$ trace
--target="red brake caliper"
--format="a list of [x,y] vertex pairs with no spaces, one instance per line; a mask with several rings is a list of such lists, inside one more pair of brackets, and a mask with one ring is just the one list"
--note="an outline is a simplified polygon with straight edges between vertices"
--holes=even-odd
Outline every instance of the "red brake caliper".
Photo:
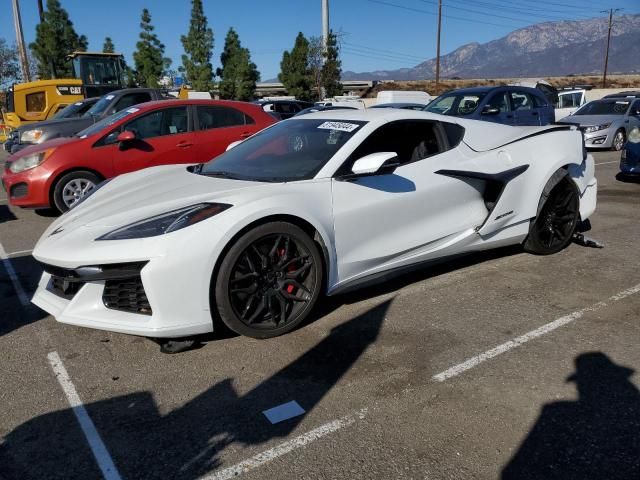
[[[286,290],[289,294],[293,294],[294,286],[290,284],[286,286]],[[295,271],[295,266],[296,265],[292,264],[288,266],[288,271],[290,272]],[[284,249],[280,249],[279,252],[281,259],[284,257],[285,251]]]

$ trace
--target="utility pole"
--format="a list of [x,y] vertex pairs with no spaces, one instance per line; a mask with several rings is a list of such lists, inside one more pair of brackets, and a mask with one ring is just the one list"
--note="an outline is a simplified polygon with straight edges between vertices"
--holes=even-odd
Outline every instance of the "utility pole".
[[25,47],[21,21],[20,11],[19,7],[18,0],[12,0],[14,21],[14,24],[18,49],[20,58],[23,81],[27,82],[31,82],[28,60]]
[[37,0],[38,9],[40,22],[41,24],[44,20],[44,15],[43,0]]
[[437,44],[436,67],[436,76],[435,78],[436,86],[437,88],[439,83],[440,77],[440,52],[441,30],[442,4],[442,0],[438,0],[438,17],[437,40]]
[[[322,0],[322,27],[323,59],[323,65],[326,60],[327,50],[328,52],[329,28],[329,4],[328,0]],[[321,86],[319,94],[320,100],[324,100],[326,93],[325,88]]]
[[608,30],[607,42],[606,47],[604,68],[603,75],[602,88],[606,88],[606,81],[608,65],[608,60],[611,34],[613,14],[617,12],[623,10],[620,8],[612,9],[607,12],[606,10],[600,12],[603,13],[609,13]]

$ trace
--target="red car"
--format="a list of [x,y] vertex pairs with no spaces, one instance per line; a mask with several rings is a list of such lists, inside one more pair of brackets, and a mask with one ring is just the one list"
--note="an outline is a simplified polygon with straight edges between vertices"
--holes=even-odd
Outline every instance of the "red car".
[[205,100],[163,100],[144,103],[123,110],[91,126],[72,137],[55,139],[23,149],[7,159],[2,182],[12,205],[33,208],[54,208],[62,212],[70,208],[101,181],[122,174],[157,165],[184,163],[204,163],[223,153],[230,143],[244,139],[277,121],[257,105],[241,102]]

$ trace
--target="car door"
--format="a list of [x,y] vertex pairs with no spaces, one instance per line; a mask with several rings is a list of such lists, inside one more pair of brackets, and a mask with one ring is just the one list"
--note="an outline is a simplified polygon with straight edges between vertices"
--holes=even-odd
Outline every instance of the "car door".
[[[508,92],[504,91],[497,91],[488,96],[487,100],[480,114],[482,120],[489,121],[502,124],[511,125],[515,124],[514,114],[511,110],[511,105]],[[498,109],[499,113],[487,114],[481,113],[487,111],[487,109]]]
[[232,107],[219,105],[195,105],[195,130],[194,134],[195,144],[195,156],[198,162],[207,162],[224,152],[230,143],[247,138],[259,130],[254,119],[240,110]]
[[511,102],[514,113],[514,124],[519,126],[536,125],[540,125],[541,123],[539,110],[536,109],[533,97],[529,93],[522,91],[515,90],[510,92]]
[[[452,149],[443,124],[455,129],[461,129],[457,125],[428,121],[411,120],[392,122],[377,129],[357,148],[332,181],[333,207],[336,252],[338,261],[338,274],[341,281],[386,269],[403,262],[413,263],[425,259],[458,234],[472,235],[474,228],[482,224],[488,213],[481,195],[482,187],[473,178],[465,181],[435,172],[455,168],[464,162],[456,148]],[[397,152],[401,164],[393,173],[351,178],[343,176],[350,172],[353,161],[374,152]]]
[[[195,163],[193,152],[194,140],[189,118],[187,106],[175,106],[155,110],[151,112],[146,112],[131,120],[115,131],[109,134],[104,142],[111,149],[112,155],[113,168],[116,175],[130,172],[153,166],[169,164],[190,163]],[[120,145],[117,141],[117,136],[122,131],[132,131],[136,137],[133,141]]]

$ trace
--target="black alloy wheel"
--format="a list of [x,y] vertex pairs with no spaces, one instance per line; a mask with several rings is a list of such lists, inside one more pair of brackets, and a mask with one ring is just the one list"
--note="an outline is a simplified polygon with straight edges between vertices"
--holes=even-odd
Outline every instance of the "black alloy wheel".
[[571,241],[579,219],[579,193],[576,185],[565,173],[561,180],[548,191],[543,192],[543,198],[548,195],[537,216],[531,224],[528,238],[525,243],[525,249],[532,253],[544,255],[556,253],[565,248]]
[[322,261],[316,244],[302,229],[289,223],[275,222],[259,226],[238,239],[222,261],[216,283],[215,295],[217,308],[223,322],[236,333],[256,338],[269,338],[291,331],[307,317],[319,295],[322,281]]

